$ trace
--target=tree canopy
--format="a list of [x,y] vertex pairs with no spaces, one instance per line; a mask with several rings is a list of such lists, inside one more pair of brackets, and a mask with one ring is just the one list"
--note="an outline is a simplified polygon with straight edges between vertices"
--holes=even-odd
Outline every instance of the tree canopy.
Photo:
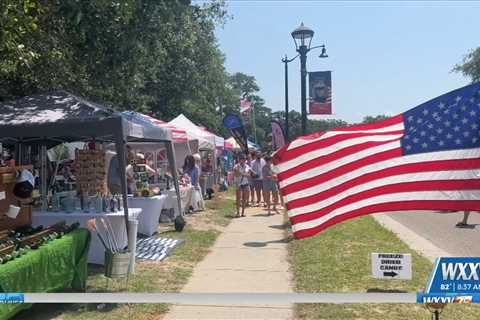
[[453,69],[453,71],[462,73],[465,76],[471,78],[472,82],[476,82],[480,81],[480,46],[466,55],[463,59],[462,63],[456,65]]
[[168,120],[181,113],[214,130],[219,130],[222,119],[213,115],[237,102],[228,86],[229,78],[224,66],[224,57],[218,46],[214,31],[216,26],[221,26],[228,18],[223,1],[212,1],[202,4],[192,4],[188,1],[126,0],[119,1],[105,0],[94,1],[58,0],[4,0],[0,5],[1,42],[0,47],[0,99],[5,100],[53,89],[65,89],[94,100],[110,104],[120,109],[138,110]]
[[[260,95],[260,88],[254,76],[238,72],[229,75],[225,68],[225,58],[219,47],[214,29],[223,26],[229,19],[224,0],[213,0],[206,2],[192,2],[188,0],[159,1],[155,0],[105,0],[89,1],[67,0],[5,0],[0,2],[0,101],[14,99],[27,95],[60,89],[67,90],[89,99],[110,105],[120,110],[136,110],[167,121],[182,113],[198,124],[205,126],[211,131],[227,136],[228,132],[221,126],[224,115],[231,113],[238,114],[240,98],[252,102],[254,113],[246,122],[247,133],[252,140],[257,136],[257,142],[263,145],[266,137],[271,131],[271,119],[278,119],[283,123],[285,114],[280,111],[272,112]],[[308,133],[323,131],[348,124],[342,120],[308,120]],[[300,113],[290,111],[290,139],[301,135]]]

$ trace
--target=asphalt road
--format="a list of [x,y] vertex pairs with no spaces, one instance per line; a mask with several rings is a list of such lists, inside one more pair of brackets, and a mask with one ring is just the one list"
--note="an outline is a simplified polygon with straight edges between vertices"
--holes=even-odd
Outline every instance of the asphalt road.
[[389,216],[422,237],[428,240],[438,247],[451,254],[457,256],[476,256],[480,257],[480,213],[476,212],[471,212],[468,222],[471,228],[459,228],[455,227],[456,223],[462,220],[463,216],[463,212],[450,213],[421,211],[409,212],[402,212],[388,213]]

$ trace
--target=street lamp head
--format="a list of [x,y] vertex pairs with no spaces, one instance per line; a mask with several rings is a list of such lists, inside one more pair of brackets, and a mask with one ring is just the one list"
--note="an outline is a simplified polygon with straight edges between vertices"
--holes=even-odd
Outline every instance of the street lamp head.
[[326,54],[326,49],[324,45],[323,45],[321,53],[319,56],[319,58],[327,58],[328,56],[327,52]]
[[[309,28],[304,26],[303,21],[300,26],[294,30],[291,34],[296,46],[297,51],[301,46],[307,46],[307,48],[309,48],[314,34],[313,30]],[[308,40],[308,45],[307,43]]]

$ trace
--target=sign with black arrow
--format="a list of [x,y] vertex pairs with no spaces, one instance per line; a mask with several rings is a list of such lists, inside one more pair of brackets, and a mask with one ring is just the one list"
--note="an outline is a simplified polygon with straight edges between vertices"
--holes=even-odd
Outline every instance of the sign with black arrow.
[[373,278],[384,279],[396,279],[411,280],[412,276],[411,258],[411,254],[393,253],[371,253],[372,267],[372,274]]

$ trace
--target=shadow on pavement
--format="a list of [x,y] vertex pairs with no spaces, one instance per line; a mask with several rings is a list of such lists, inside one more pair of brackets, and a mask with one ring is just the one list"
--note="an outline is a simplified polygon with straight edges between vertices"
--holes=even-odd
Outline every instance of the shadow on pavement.
[[282,230],[288,229],[290,225],[287,223],[283,223],[285,224],[277,225],[273,225],[269,226],[270,228]]
[[269,213],[258,213],[251,216],[260,217],[268,217],[273,216],[273,214],[269,215],[267,214]]
[[368,290],[367,288],[367,293],[408,293],[408,291],[393,289],[387,289],[373,288],[369,288]]
[[242,245],[249,247],[264,247],[268,245],[268,244],[283,243],[288,243],[293,240],[293,237],[287,237],[287,238],[276,240],[267,241],[263,242],[246,242]]

